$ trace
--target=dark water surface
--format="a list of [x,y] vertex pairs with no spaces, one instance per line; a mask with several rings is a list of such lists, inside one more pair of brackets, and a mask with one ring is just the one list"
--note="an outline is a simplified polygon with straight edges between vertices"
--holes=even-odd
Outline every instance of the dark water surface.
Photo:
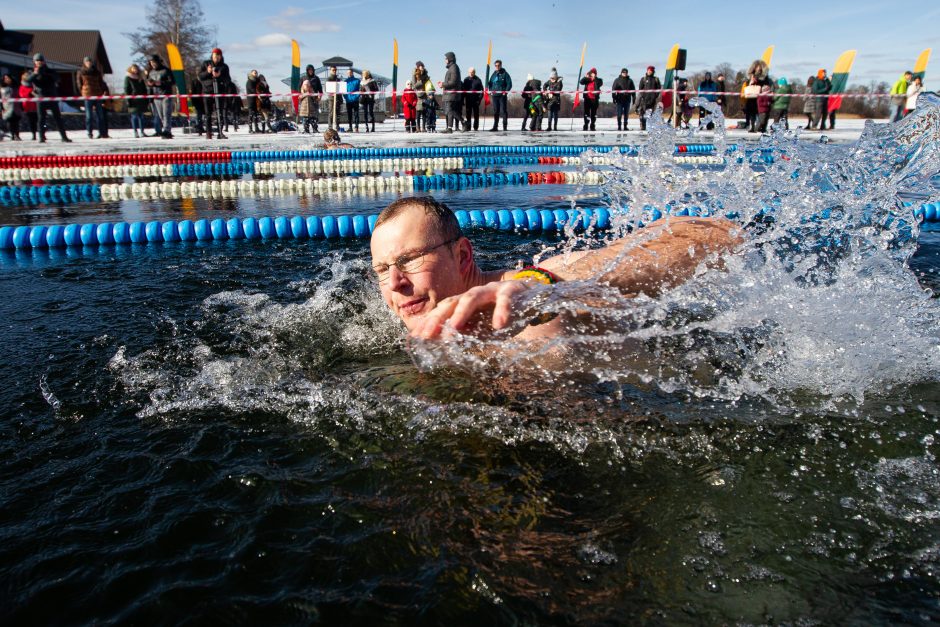
[[[368,248],[365,242],[266,241],[180,244],[7,254],[0,265],[2,344],[0,359],[0,619],[5,624],[79,623],[362,624],[916,624],[940,621],[940,484],[936,457],[940,431],[940,397],[932,345],[909,352],[926,369],[890,381],[876,378],[857,395],[794,387],[784,395],[744,394],[733,397],[585,377],[506,389],[498,378],[477,377],[459,369],[419,369],[368,277]],[[479,233],[473,237],[485,268],[530,258],[555,239]],[[526,190],[480,190],[447,197],[480,207],[565,205],[564,191],[545,186]],[[940,288],[940,233],[923,231],[909,269],[926,289]],[[145,208],[126,203],[89,209],[87,221],[175,216],[172,202]],[[289,213],[290,206],[197,207],[198,216]],[[38,209],[5,210],[4,223],[67,221]],[[371,213],[389,200],[380,198],[335,209]],[[838,327],[837,320],[820,315],[817,325]]]

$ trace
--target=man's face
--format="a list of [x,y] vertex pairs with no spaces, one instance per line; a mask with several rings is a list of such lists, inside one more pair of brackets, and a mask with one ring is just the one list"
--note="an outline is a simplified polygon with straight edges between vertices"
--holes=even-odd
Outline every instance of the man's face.
[[621,77],[626,78],[628,75],[628,73],[624,71],[625,72],[621,72]]
[[654,72],[654,70],[650,69],[648,69],[646,73],[648,77],[649,76],[652,76]]
[[351,78],[354,76],[353,69],[352,71],[351,69],[347,71],[347,76]]
[[46,63],[42,60],[34,60],[34,69],[38,70],[38,69],[42,68],[45,64]]
[[495,68],[498,72],[500,70],[502,66],[501,63],[497,63],[495,64]]
[[474,77],[475,75],[475,69],[472,69],[472,67],[469,71],[469,75],[470,77]]
[[425,255],[419,269],[406,275],[392,264],[402,258],[413,257],[414,253],[429,249],[445,242],[446,238],[435,229],[429,217],[419,208],[411,208],[375,229],[371,239],[372,267],[389,264],[389,279],[380,285],[381,293],[387,305],[404,323],[409,330],[414,329],[426,314],[430,312],[444,298],[462,293],[464,289],[463,275],[470,266],[466,263],[472,253],[468,240],[462,239],[455,243],[438,247]]
[[216,53],[212,53],[211,57],[212,61],[214,64],[218,64],[221,58],[221,56],[220,55]]

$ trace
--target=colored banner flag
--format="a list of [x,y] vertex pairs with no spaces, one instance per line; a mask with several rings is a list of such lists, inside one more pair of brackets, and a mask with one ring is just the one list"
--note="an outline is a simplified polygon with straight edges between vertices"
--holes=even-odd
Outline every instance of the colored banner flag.
[[772,59],[775,49],[775,45],[769,45],[765,50],[761,58],[768,65],[768,69],[770,67]]
[[398,75],[399,53],[397,39],[393,39],[393,60],[392,83],[392,115],[395,116],[397,112],[397,91]]
[[913,77],[915,78],[919,77],[923,82],[926,70],[932,50],[931,47],[922,51],[918,57],[913,70]]
[[169,43],[167,45],[168,58],[170,63],[170,67],[179,94],[180,104],[180,111],[184,112],[187,117],[189,117],[188,92],[186,85],[183,62],[178,48],[175,44]]
[[856,55],[857,50],[849,50],[842,53],[837,60],[832,75],[831,82],[832,86],[828,100],[827,110],[830,112],[837,111],[841,106],[843,98],[840,94],[844,93],[847,86],[848,77]]
[[300,50],[298,42],[292,38],[291,42],[292,54],[291,81],[290,85],[294,110],[296,115],[299,115],[299,101],[300,79]]
[[489,41],[487,56],[484,90],[484,106],[488,106],[491,102],[490,95],[488,89],[490,77],[490,70],[492,55],[492,40]]
[[586,42],[582,46],[582,51],[580,60],[578,78],[575,87],[576,91],[572,108],[573,109],[577,108],[579,104],[579,100],[580,92],[579,87],[582,76],[583,69],[586,51]]
[[667,60],[665,73],[663,83],[662,104],[664,111],[672,106],[673,95],[672,91],[675,80],[675,70],[677,62],[679,50],[679,44],[675,44],[670,51]]

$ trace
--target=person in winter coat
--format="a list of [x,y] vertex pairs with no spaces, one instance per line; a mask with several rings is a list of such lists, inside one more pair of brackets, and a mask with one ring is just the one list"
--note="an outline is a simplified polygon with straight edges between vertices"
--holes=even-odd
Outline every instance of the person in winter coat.
[[[2,98],[2,120],[7,132],[10,134],[11,140],[16,141],[20,141],[19,129],[19,125],[22,114],[22,107],[20,103],[11,101],[14,98],[18,98],[17,92],[17,88],[12,76],[8,73],[4,73],[0,82],[0,98]],[[0,139],[2,139],[2,134],[0,134]]]
[[[32,101],[21,102],[23,114],[26,118],[29,125],[33,141],[37,140],[38,123],[37,104]],[[22,99],[28,99],[33,97],[33,89],[30,80],[30,72],[27,70],[22,73],[20,79],[20,83],[18,91],[18,97]]]
[[691,95],[688,93],[681,93],[690,91],[689,86],[688,78],[678,78],[676,88],[678,93],[675,111],[675,128],[688,128],[694,109],[691,105]]
[[812,93],[815,97],[816,103],[816,119],[818,123],[819,130],[825,130],[826,120],[828,112],[828,96],[832,86],[825,69],[820,69],[817,74],[812,87]]
[[[33,58],[34,65],[33,70],[30,74],[29,81],[32,86],[34,97],[58,97],[58,77],[56,73],[49,69],[45,62],[44,56],[40,53],[36,53]],[[51,114],[55,122],[63,142],[71,143],[65,131],[58,102],[38,102],[38,121],[39,141],[45,143],[45,120],[46,114]]]
[[654,66],[648,66],[646,73],[640,81],[639,87],[640,93],[637,99],[636,109],[640,119],[641,130],[646,130],[647,122],[647,115],[651,113],[656,107],[662,85],[658,77],[655,76],[655,70]]
[[725,94],[726,90],[726,82],[724,74],[719,74],[716,79],[716,92],[717,92],[715,101],[724,113],[724,108],[727,102]]
[[424,90],[425,95],[424,102],[425,131],[433,133],[436,132],[437,113],[439,109],[436,97],[436,91],[432,82],[429,80],[425,83]]
[[893,86],[890,92],[891,96],[891,109],[889,117],[889,122],[895,122],[901,119],[906,108],[907,92],[908,87],[913,79],[913,73],[910,71],[906,71]]
[[501,116],[502,122],[503,131],[506,131],[508,126],[508,97],[509,93],[512,89],[512,81],[508,72],[503,68],[501,60],[496,60],[494,64],[495,69],[488,82],[488,88],[491,93],[494,106],[494,123],[491,132],[498,131],[499,121]]
[[584,97],[583,102],[583,117],[584,119],[583,130],[596,131],[596,118],[599,105],[600,95],[600,91],[604,81],[598,76],[596,68],[591,68],[587,75],[581,79],[581,84],[583,88]]
[[425,127],[426,119],[424,111],[424,107],[426,100],[425,86],[430,80],[429,75],[422,61],[417,61],[413,74],[412,84],[415,91],[417,100],[416,107],[416,128],[417,132],[421,132],[425,131]]
[[563,88],[563,81],[558,75],[556,68],[552,68],[550,77],[543,85],[543,96],[546,109],[548,113],[548,131],[557,131],[558,117],[561,105],[561,101]]
[[375,99],[375,95],[378,91],[378,84],[374,79],[369,70],[364,69],[360,89],[363,92],[360,99],[363,110],[365,128],[366,132],[370,132],[370,119],[371,121],[371,132],[375,132],[375,116],[374,111]]
[[532,74],[528,74],[526,83],[522,91],[524,115],[521,128],[522,132],[527,130],[527,122],[533,115],[533,111],[530,107],[533,98],[535,94],[540,94],[541,90],[541,81],[534,79]]
[[[329,102],[330,108],[328,129],[337,129],[342,112],[342,104],[344,100],[339,93],[334,93]],[[330,66],[326,80],[327,83],[337,83],[341,81],[336,66]]]
[[300,89],[299,109],[298,113],[303,122],[303,133],[308,134],[318,132],[318,120],[319,104],[318,100],[319,94],[314,90],[310,80],[305,78]]
[[259,116],[262,120],[263,128],[262,133],[273,132],[270,122],[270,118],[272,109],[271,95],[271,90],[264,75],[259,74],[256,86],[256,104]]
[[805,91],[806,96],[803,99],[803,112],[807,117],[807,122],[804,128],[808,130],[812,129],[815,121],[816,99],[811,96],[813,84],[815,81],[815,76],[810,76],[807,80]]
[[104,101],[90,98],[108,95],[108,89],[101,72],[95,65],[91,57],[85,56],[77,77],[77,84],[80,94],[84,99],[86,130],[89,138],[93,138],[93,118],[97,121],[98,138],[108,138],[108,120]]
[[765,85],[761,87],[761,92],[757,99],[758,120],[757,121],[757,132],[763,133],[766,132],[768,122],[773,100],[773,88],[769,85]]
[[248,123],[249,133],[262,133],[260,122],[257,93],[257,85],[259,74],[256,69],[252,69],[248,74],[245,86],[246,101],[248,112]]
[[446,68],[444,80],[439,84],[443,91],[443,102],[446,121],[446,128],[443,133],[451,133],[455,130],[466,131],[470,129],[462,115],[462,82],[460,69],[456,62],[456,58],[454,52],[446,52],[445,57]]
[[771,109],[773,122],[776,125],[782,121],[784,125],[785,129],[789,130],[788,117],[788,112],[793,88],[789,84],[785,77],[780,77],[777,82],[777,86]]
[[616,105],[617,130],[628,130],[628,124],[630,108],[635,96],[635,85],[630,76],[627,68],[622,68],[620,74],[614,81],[612,87],[613,92],[612,97]]
[[479,130],[479,122],[480,104],[483,98],[483,92],[484,88],[482,80],[476,75],[475,68],[470,67],[468,71],[468,75],[464,78],[462,88],[464,92],[463,97],[465,112],[465,117],[467,125],[475,131]]
[[347,70],[347,76],[345,80],[347,92],[345,98],[349,128],[351,133],[355,125],[355,132],[359,132],[360,114],[360,92],[361,83],[360,79],[355,76],[352,68]]
[[224,97],[229,91],[228,85],[231,81],[230,72],[220,48],[214,48],[208,60],[204,61],[199,72],[198,77],[202,84],[203,93],[207,95],[205,99],[206,121],[206,139],[212,139],[212,125],[214,120],[218,127],[218,139],[226,139],[223,130],[223,117],[227,102]]
[[148,108],[148,100],[142,97],[147,95],[147,87],[143,79],[141,69],[135,64],[128,66],[124,82],[124,92],[125,96],[131,96],[126,102],[135,138],[142,137],[146,137],[144,130],[144,114]]
[[313,113],[316,115],[318,122],[319,114],[319,110],[320,102],[323,96],[323,86],[320,78],[316,75],[314,65],[308,65],[305,69],[304,79],[309,81],[312,92],[315,96],[315,100],[317,107],[317,111]]
[[906,116],[913,112],[917,105],[917,101],[920,94],[923,91],[922,78],[919,76],[914,78],[912,83],[908,86],[907,93],[907,98],[904,112],[904,116]]
[[757,100],[765,86],[771,86],[769,75],[769,67],[765,61],[758,59],[751,64],[748,70],[748,76],[744,92],[745,125],[750,132],[757,132],[759,126],[758,121],[759,112]]
[[[717,100],[717,94],[718,88],[717,83],[713,80],[711,72],[705,72],[704,77],[698,87],[698,96],[714,104]],[[707,109],[703,107],[699,107],[699,126],[701,126],[703,120],[708,113]],[[714,122],[709,122],[706,127],[709,131],[714,128]]]
[[405,121],[405,131],[414,133],[418,131],[416,122],[417,118],[417,108],[418,98],[413,87],[412,81],[407,81],[402,97],[403,116]]

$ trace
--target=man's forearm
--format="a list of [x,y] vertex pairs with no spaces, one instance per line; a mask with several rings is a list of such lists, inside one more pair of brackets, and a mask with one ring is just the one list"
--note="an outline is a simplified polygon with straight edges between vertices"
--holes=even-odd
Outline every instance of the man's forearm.
[[576,252],[547,259],[540,266],[555,273],[563,280],[579,280],[596,279],[607,283],[628,294],[644,293],[655,297],[662,289],[675,286],[690,278],[700,264],[712,255],[728,252],[740,243],[739,227],[725,219],[705,218],[671,218],[651,225],[609,245],[602,249]]

